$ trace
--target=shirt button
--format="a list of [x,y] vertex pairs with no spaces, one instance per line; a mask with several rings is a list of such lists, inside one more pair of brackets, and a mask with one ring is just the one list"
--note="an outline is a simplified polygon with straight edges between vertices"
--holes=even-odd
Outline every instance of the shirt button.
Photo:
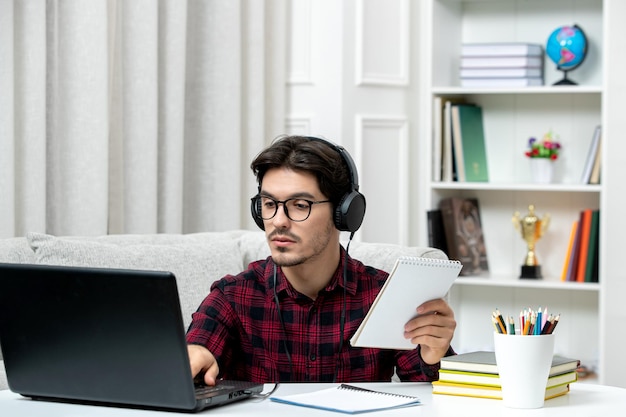
[[316,356],[315,354],[311,354],[310,357],[309,357],[311,361],[315,361],[316,360]]

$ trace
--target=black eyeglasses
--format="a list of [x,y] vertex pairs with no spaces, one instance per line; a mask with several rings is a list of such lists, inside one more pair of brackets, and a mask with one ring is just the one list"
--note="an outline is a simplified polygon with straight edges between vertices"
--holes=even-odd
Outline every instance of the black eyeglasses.
[[331,200],[315,201],[299,198],[292,198],[282,201],[276,200],[267,196],[257,195],[251,199],[257,208],[259,208],[259,214],[263,220],[271,220],[277,213],[279,204],[282,204],[285,214],[291,221],[298,222],[305,221],[310,215],[313,204],[329,203]]

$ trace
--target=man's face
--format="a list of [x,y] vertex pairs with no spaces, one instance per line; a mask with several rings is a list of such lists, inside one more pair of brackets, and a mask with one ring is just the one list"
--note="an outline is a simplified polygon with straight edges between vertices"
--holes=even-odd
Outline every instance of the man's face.
[[[334,226],[332,219],[332,203],[312,204],[308,219],[300,222],[293,221],[286,216],[282,202],[280,203],[276,214],[273,218],[264,221],[266,234],[272,257],[276,264],[283,267],[295,266],[320,257],[330,248],[329,244],[333,239],[338,241],[338,231]],[[295,171],[284,168],[275,168],[267,171],[262,180],[261,195],[280,201],[295,198],[299,198],[312,201],[321,201],[329,199],[320,190],[315,176],[307,172]]]

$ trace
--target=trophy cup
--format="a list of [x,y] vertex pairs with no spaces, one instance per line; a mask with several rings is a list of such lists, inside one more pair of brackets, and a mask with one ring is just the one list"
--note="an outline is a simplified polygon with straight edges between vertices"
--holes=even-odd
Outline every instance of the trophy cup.
[[532,204],[528,206],[529,211],[528,214],[521,218],[519,212],[515,212],[512,219],[514,226],[520,233],[527,245],[527,253],[524,263],[521,267],[521,274],[519,278],[542,279],[541,268],[537,260],[535,252],[535,246],[538,240],[541,238],[548,227],[550,220],[549,214],[544,215],[543,219],[539,219],[535,213],[535,208]]

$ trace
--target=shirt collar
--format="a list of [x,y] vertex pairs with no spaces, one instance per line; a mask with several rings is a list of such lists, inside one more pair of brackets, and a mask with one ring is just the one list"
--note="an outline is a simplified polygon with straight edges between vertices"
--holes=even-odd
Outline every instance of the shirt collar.
[[[349,294],[354,295],[357,289],[357,281],[355,277],[356,266],[354,260],[346,253],[345,249],[342,245],[340,249],[341,252],[339,264],[330,281],[322,291],[329,292],[333,292],[337,287],[344,288],[344,282],[343,276],[344,270],[344,263],[347,262],[347,274],[345,282],[345,289]],[[275,284],[276,295],[285,292],[292,297],[297,297],[298,294],[285,277],[281,269],[269,257],[266,268],[267,285],[273,294]],[[274,271],[276,271],[276,281],[274,284]]]

